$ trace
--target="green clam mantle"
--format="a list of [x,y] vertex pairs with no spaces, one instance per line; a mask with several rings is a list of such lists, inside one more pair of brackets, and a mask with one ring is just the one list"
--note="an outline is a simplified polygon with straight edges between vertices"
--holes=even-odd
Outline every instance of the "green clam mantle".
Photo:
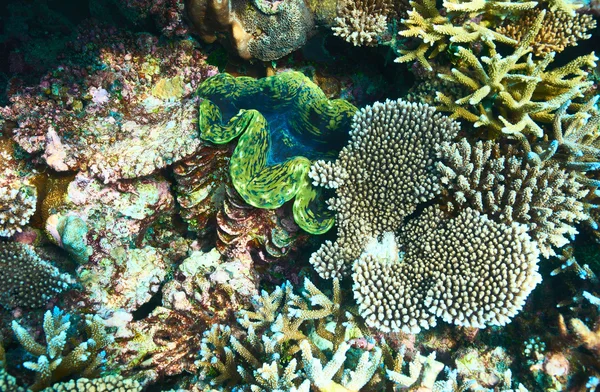
[[300,72],[284,72],[274,76],[258,79],[220,74],[206,80],[198,89],[198,94],[202,98],[199,111],[199,126],[202,139],[217,144],[226,144],[239,137],[238,142],[230,161],[230,175],[235,188],[246,202],[258,208],[275,209],[294,198],[293,211],[295,222],[308,233],[321,234],[329,230],[334,224],[333,215],[327,209],[321,195],[322,190],[313,186],[308,175],[313,160],[335,158],[347,139],[352,118],[357,109],[347,101],[339,99],[329,100],[319,87]]

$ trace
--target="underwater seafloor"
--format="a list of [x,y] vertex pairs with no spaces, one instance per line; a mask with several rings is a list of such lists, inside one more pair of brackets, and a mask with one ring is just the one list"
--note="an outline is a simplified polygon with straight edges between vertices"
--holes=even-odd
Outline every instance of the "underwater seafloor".
[[11,0],[0,3],[0,391],[299,391],[342,392],[369,391],[600,391],[600,68],[594,50],[600,51],[599,0],[439,0]]

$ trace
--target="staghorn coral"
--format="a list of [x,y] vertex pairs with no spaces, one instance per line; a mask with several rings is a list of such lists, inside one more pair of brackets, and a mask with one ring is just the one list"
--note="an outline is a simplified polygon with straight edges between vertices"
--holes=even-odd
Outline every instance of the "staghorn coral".
[[71,325],[69,315],[65,315],[61,310],[54,308],[53,312],[48,311],[45,313],[43,326],[45,335],[46,345],[39,344],[15,319],[12,323],[12,328],[18,340],[25,350],[36,358],[35,362],[25,362],[22,366],[37,373],[35,383],[30,387],[34,391],[38,391],[50,386],[52,382],[77,375],[88,377],[96,375],[102,363],[104,356],[103,350],[113,342],[113,338],[105,330],[103,321],[99,316],[85,315],[85,328],[88,339],[80,343],[67,353],[67,333]]
[[[425,69],[432,71],[433,69],[427,58],[431,59],[447,49],[450,44],[457,43],[471,43],[480,42],[491,48],[495,48],[495,41],[514,46],[518,41],[486,27],[485,23],[476,23],[476,16],[483,14],[491,18],[500,15],[508,10],[522,10],[532,8],[537,4],[533,2],[518,2],[489,0],[485,1],[475,1],[468,3],[461,3],[453,1],[444,1],[444,6],[447,11],[460,15],[459,20],[455,22],[451,16],[442,15],[436,6],[436,2],[431,0],[410,1],[413,10],[408,11],[408,18],[401,21],[405,28],[398,33],[401,37],[420,39],[419,45],[414,49],[399,49],[400,56],[394,61],[402,63],[417,60]],[[467,16],[472,19],[459,24]]]
[[263,61],[272,61],[280,58],[303,46],[308,38],[314,33],[314,16],[305,0],[286,0],[275,2],[258,0],[250,2],[243,0],[228,0],[224,1],[204,0],[189,0],[186,5],[186,12],[193,27],[203,40],[210,43],[215,41],[219,35],[225,35],[226,43],[230,45],[235,53],[245,60],[253,58]]
[[310,175],[315,184],[336,187],[336,197],[327,202],[337,215],[338,238],[335,243],[326,242],[311,257],[310,261],[322,278],[328,278],[347,275],[353,263],[361,254],[369,238],[379,236],[385,232],[398,230],[407,216],[414,212],[417,204],[431,200],[439,191],[435,174],[432,170],[436,144],[454,138],[458,131],[457,123],[438,113],[428,105],[389,100],[363,109],[355,115],[348,145],[341,152],[337,161],[332,164],[321,163],[313,166]]
[[[275,209],[281,207],[285,202],[295,199],[292,208],[295,222],[304,230],[313,234],[325,233],[334,224],[331,216],[319,203],[319,191],[311,185],[307,175],[312,161],[304,155],[311,157],[327,157],[344,136],[343,132],[357,108],[343,100],[329,100],[322,91],[303,74],[296,72],[285,72],[258,80],[246,77],[235,78],[227,74],[218,75],[209,79],[199,88],[198,93],[201,98],[199,125],[202,139],[217,144],[224,144],[238,138],[229,166],[231,181],[242,198],[249,204],[257,208]],[[232,116],[228,122],[223,125],[223,116]],[[255,109],[264,110],[265,116]]]
[[[14,140],[29,153],[41,154],[47,165],[58,171],[87,170],[107,182],[147,175],[193,153],[200,142],[194,120],[197,115],[197,104],[192,95],[199,83],[208,75],[216,73],[216,69],[205,64],[204,57],[190,40],[169,41],[161,44],[156,38],[146,35],[137,36],[108,29],[97,34],[107,39],[93,64],[80,65],[75,55],[72,60],[45,75],[37,86],[24,88],[10,96],[11,105],[1,109],[5,118],[18,124],[13,136]],[[90,40],[83,36],[82,45]],[[85,53],[85,46],[80,51]]]
[[36,210],[37,196],[37,188],[31,183],[35,173],[27,174],[23,174],[24,166],[22,162],[17,161],[14,157],[14,143],[8,138],[4,137],[0,137],[0,237],[9,237],[22,231],[22,227],[26,225]]
[[110,375],[99,378],[92,379],[82,378],[75,380],[71,380],[67,382],[57,383],[54,384],[50,387],[43,390],[43,392],[87,392],[96,391],[100,392],[104,391],[127,392],[142,392],[142,387],[137,381],[130,379],[125,379],[120,376],[114,376]]
[[444,142],[438,146],[438,156],[440,161],[435,164],[440,174],[441,186],[445,188],[444,202],[449,211],[455,211],[464,208],[472,208],[494,220],[509,225],[515,222],[525,225],[531,237],[537,244],[543,256],[547,258],[556,254],[555,249],[566,245],[578,232],[574,224],[588,220],[588,215],[583,200],[588,192],[579,182],[577,174],[573,172],[567,172],[556,163],[528,160],[517,150],[513,148],[506,152],[501,149],[500,145],[492,141],[478,142],[472,146],[465,138],[453,143]]
[[62,273],[50,263],[41,259],[31,246],[21,243],[0,241],[0,285],[2,289],[0,295],[0,302],[4,307],[11,308],[19,307],[32,308],[40,308],[46,306],[52,298],[64,291],[74,282],[68,274]]
[[570,100],[581,96],[594,83],[586,80],[587,73],[583,68],[594,67],[597,59],[593,53],[578,57],[565,65],[549,70],[547,68],[554,58],[554,53],[547,54],[543,59],[536,63],[529,53],[533,41],[540,31],[546,12],[542,11],[537,16],[531,28],[516,47],[512,54],[504,56],[491,49],[491,56],[478,58],[474,53],[463,47],[457,47],[457,55],[463,64],[451,70],[451,74],[438,74],[440,78],[469,89],[470,93],[460,98],[447,96],[439,91],[436,95],[439,102],[438,110],[450,112],[452,118],[462,118],[473,123],[475,127],[483,127],[490,137],[495,137],[501,134],[523,140],[528,136],[540,137],[545,134],[542,124],[552,122],[555,111]]
[[[277,288],[271,293],[264,292],[253,301],[254,311],[242,310],[238,313],[238,326],[215,325],[204,333],[199,363],[204,375],[211,385],[226,390],[232,387],[260,391],[282,390],[299,391],[317,390],[324,391],[356,392],[360,390],[386,390],[394,385],[401,387],[418,387],[431,388],[444,365],[434,360],[435,353],[426,358],[417,353],[412,360],[405,361],[405,347],[396,356],[384,340],[380,346],[367,335],[368,331],[362,324],[361,319],[354,316],[343,302],[344,294],[339,285],[339,281],[334,279],[332,299],[326,295],[306,278],[302,297],[295,294],[289,282]],[[410,370],[410,377],[401,375],[406,364]],[[389,381],[384,378],[384,367],[387,372]]]
[[[552,52],[559,53],[569,46],[576,46],[578,41],[588,39],[592,36],[587,32],[596,28],[596,22],[591,16],[578,14],[574,16],[561,11],[548,11],[545,16],[541,28],[532,42],[533,53],[537,56],[542,57]],[[520,42],[526,34],[528,30],[534,27],[537,16],[543,11],[537,8],[523,12],[517,20],[507,20],[501,25],[496,28],[496,32]]]
[[355,46],[373,46],[377,44],[377,37],[387,30],[387,19],[392,10],[392,5],[390,0],[356,0],[358,1],[344,0],[339,15],[335,20],[336,24],[332,29],[334,35],[339,36]]
[[528,295],[541,280],[537,270],[539,250],[526,232],[525,226],[515,223],[508,225],[494,222],[473,209],[467,208],[460,211],[456,217],[446,218],[439,207],[432,206],[401,228],[397,242],[392,232],[384,234],[381,244],[374,238],[354,265],[354,295],[359,305],[359,312],[368,325],[384,331],[403,331],[413,333],[435,326],[437,317],[456,325],[483,328],[487,325],[505,325],[522,307]]

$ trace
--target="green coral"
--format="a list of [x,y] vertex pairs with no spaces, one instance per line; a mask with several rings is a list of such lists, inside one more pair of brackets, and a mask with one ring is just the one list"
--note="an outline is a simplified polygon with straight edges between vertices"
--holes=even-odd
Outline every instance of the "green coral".
[[[226,144],[239,137],[238,142],[230,161],[230,173],[234,187],[246,202],[257,208],[275,209],[294,198],[293,211],[296,223],[309,233],[318,234],[324,233],[333,226],[334,220],[323,204],[318,202],[320,191],[312,185],[308,175],[312,160],[329,157],[336,153],[334,142],[343,142],[356,108],[345,100],[329,100],[320,88],[299,72],[284,72],[271,77],[257,79],[220,74],[208,79],[199,87],[198,94],[203,100],[200,105],[199,124],[202,139],[217,144]],[[230,115],[229,121],[223,119]]]

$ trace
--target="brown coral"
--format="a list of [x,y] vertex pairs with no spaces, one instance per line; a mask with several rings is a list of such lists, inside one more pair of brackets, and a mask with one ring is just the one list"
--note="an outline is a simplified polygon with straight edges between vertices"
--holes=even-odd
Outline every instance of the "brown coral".
[[355,115],[348,145],[342,150],[337,161],[333,164],[320,163],[313,165],[310,175],[314,183],[336,188],[336,197],[329,201],[330,208],[336,211],[336,224],[338,228],[338,238],[335,243],[327,242],[311,257],[310,261],[322,277],[326,278],[347,275],[353,263],[361,254],[369,238],[378,236],[385,232],[395,231],[403,224],[406,217],[415,211],[417,204],[430,200],[439,192],[436,175],[432,170],[436,144],[454,138],[460,125],[437,112],[428,105],[389,100],[363,109]]
[[487,215],[491,218],[509,225],[516,221],[525,225],[545,257],[555,256],[555,248],[559,248],[569,242],[571,237],[578,233],[574,225],[588,219],[583,200],[588,191],[582,187],[575,172],[567,172],[556,163],[528,161],[519,151],[513,148],[506,152],[501,150],[500,145],[491,141],[478,142],[473,146],[465,138],[458,142],[438,145],[438,156],[440,160],[436,165],[441,177],[442,186],[446,189],[445,202],[449,210],[457,210],[469,207]]
[[[544,18],[542,26],[532,43],[533,53],[537,56],[543,56],[551,52],[560,53],[569,46],[576,46],[578,41],[587,39],[592,36],[587,31],[592,30],[596,27],[596,22],[591,15],[576,14],[574,17],[567,13],[560,11],[548,11]],[[542,11],[539,9],[527,10],[516,20],[507,20],[500,26],[496,30],[497,32],[520,42],[528,31],[533,28],[536,18]]]
[[419,217],[412,220],[400,230],[398,247],[393,233],[385,233],[381,243],[373,239],[354,267],[354,295],[357,300],[361,316],[365,317],[368,325],[387,332],[402,330],[410,334],[435,326],[437,317],[456,325],[482,328],[488,325],[505,325],[523,306],[528,295],[541,280],[537,264],[539,252],[536,245],[525,231],[525,226],[515,223],[508,225],[494,222],[473,209],[466,208],[455,217],[447,218],[438,207],[429,207]]

